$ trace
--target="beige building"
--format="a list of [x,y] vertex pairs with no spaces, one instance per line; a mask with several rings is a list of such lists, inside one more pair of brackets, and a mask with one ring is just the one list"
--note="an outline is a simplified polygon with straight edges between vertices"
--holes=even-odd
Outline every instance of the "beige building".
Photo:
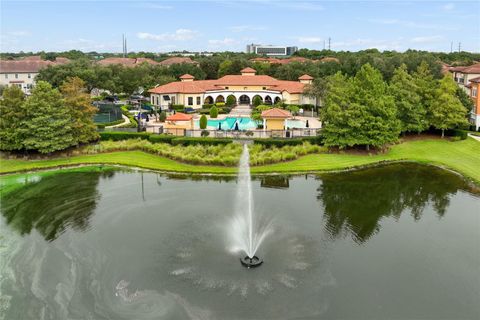
[[468,87],[470,80],[480,77],[480,63],[477,63],[470,66],[450,67],[449,71],[452,73],[455,81],[459,86],[465,90],[465,92],[469,93],[470,89]]
[[20,87],[25,94],[30,94],[30,91],[35,84],[35,78],[38,74],[40,70],[49,66],[67,63],[71,60],[64,58],[58,58],[54,61],[43,60],[38,56],[31,56],[33,57],[28,57],[18,60],[0,60],[0,85],[5,86],[10,86],[14,85]]
[[202,108],[203,104],[211,104],[221,102],[226,102],[228,97],[231,96],[235,99],[235,104],[239,104],[250,105],[255,97],[259,96],[263,104],[272,104],[282,101],[288,104],[316,104],[315,98],[308,97],[303,93],[305,86],[311,84],[313,80],[312,76],[306,75],[299,77],[298,81],[294,81],[278,80],[272,77],[265,75],[256,75],[256,70],[249,68],[241,69],[241,75],[227,75],[215,80],[196,80],[192,75],[186,74],[180,77],[180,81],[172,82],[149,90],[152,105],[164,110],[175,104],[196,109]]

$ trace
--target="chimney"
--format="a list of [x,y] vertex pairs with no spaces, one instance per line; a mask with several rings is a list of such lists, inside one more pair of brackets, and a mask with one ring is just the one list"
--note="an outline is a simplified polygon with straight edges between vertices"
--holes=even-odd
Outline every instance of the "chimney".
[[298,79],[300,83],[307,84],[312,84],[314,78],[309,75],[305,74],[301,76]]

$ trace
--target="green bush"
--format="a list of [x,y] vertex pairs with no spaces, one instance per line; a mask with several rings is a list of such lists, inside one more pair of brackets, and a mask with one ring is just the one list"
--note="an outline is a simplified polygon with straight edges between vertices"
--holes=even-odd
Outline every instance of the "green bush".
[[206,116],[204,115],[203,114],[200,118],[199,125],[201,130],[202,129],[206,129],[207,125],[207,121],[208,121]]
[[111,140],[115,141],[132,139],[136,139],[140,138],[141,139],[148,140],[151,134],[150,133],[142,132],[128,132],[108,131],[102,131],[104,132],[99,132],[100,138],[100,140]]
[[204,130],[201,132],[201,136],[204,137],[205,137],[209,136],[210,132],[208,130]]
[[203,104],[202,107],[204,109],[209,109],[213,106],[215,105],[213,104]]
[[235,105],[236,101],[236,99],[233,95],[229,95],[227,98],[226,103],[226,105],[230,107],[234,105]]
[[175,136],[171,135],[159,134],[161,135],[155,134],[151,134],[148,138],[149,141],[153,143],[165,143],[172,144],[172,140],[176,138]]
[[176,138],[172,140],[172,145],[181,145],[185,146],[194,145],[226,145],[232,143],[233,141],[232,139],[220,138],[211,138],[205,137],[201,138],[197,138],[179,137],[181,138]]
[[304,137],[300,138],[284,139],[275,138],[263,139],[260,138],[254,139],[254,144],[257,144],[262,145],[268,147],[276,147],[289,146],[300,145],[304,143],[304,142],[308,142],[312,145],[323,145],[323,137],[320,135],[316,135],[318,136]]
[[450,130],[445,134],[449,136],[457,137],[461,140],[463,140],[467,139],[468,135],[468,131],[464,130],[456,129],[452,129],[454,130]]
[[217,118],[218,116],[218,110],[216,106],[214,106],[210,108],[210,117],[213,118]]
[[262,105],[262,100],[260,96],[255,96],[253,99],[252,104],[256,107],[260,105],[261,103]]
[[165,111],[161,111],[160,116],[159,114],[159,118],[160,122],[165,122],[165,121],[167,117],[166,113]]
[[110,126],[117,125],[125,122],[125,119],[121,118],[123,119],[121,119],[114,121],[103,123],[96,123],[97,127],[103,126],[102,127],[104,128]]
[[183,111],[185,108],[185,106],[181,104],[173,104],[172,106],[171,104],[171,109],[175,110],[176,111]]
[[222,107],[226,105],[224,102],[218,102],[214,104],[216,105],[214,106],[221,107]]

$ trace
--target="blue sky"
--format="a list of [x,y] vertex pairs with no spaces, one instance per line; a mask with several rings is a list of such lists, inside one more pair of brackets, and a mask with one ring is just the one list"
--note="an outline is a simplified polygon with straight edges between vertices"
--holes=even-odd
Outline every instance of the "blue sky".
[[369,48],[404,51],[409,48],[449,52],[452,40],[456,50],[460,41],[462,50],[480,52],[480,1],[277,1],[273,0],[229,1],[148,1],[7,1],[1,0],[0,47],[1,52],[34,51],[60,51],[74,49],[85,51],[122,52],[122,33],[127,34],[129,51],[143,51],[164,52],[176,50],[244,51],[247,43],[294,45],[300,48],[323,49],[324,43],[331,36],[331,49],[353,51]]

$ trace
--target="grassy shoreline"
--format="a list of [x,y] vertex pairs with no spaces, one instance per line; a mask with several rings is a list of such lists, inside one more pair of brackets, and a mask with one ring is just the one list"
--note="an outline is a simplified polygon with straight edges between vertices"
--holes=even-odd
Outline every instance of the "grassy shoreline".
[[[459,173],[480,185],[480,143],[471,138],[465,140],[453,142],[447,140],[429,139],[405,142],[394,146],[386,153],[373,155],[362,155],[343,153],[324,153],[307,155],[292,161],[251,167],[252,174],[287,173],[299,173],[337,171],[400,161],[423,163],[443,167]],[[104,153],[43,160],[21,160],[1,159],[0,166],[0,174],[5,174],[84,165],[117,165],[177,173],[214,174],[236,174],[237,167],[197,165],[186,164],[177,161],[140,151],[119,151],[121,152]]]

